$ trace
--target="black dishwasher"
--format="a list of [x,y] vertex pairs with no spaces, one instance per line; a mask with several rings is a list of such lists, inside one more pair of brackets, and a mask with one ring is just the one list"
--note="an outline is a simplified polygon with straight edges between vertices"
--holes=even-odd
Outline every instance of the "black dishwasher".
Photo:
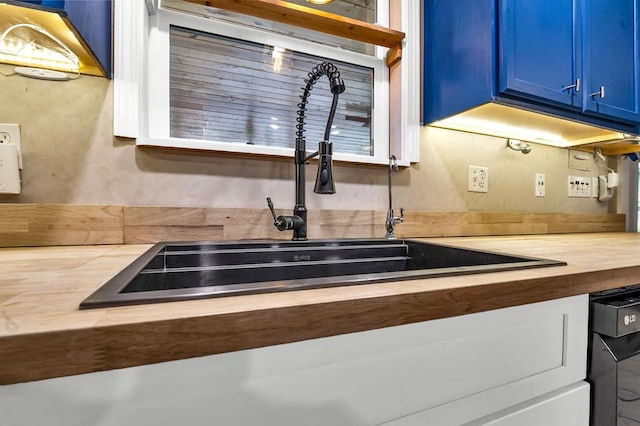
[[640,284],[592,294],[590,298],[590,337],[588,363],[588,380],[591,385],[591,426],[623,426],[640,425]]

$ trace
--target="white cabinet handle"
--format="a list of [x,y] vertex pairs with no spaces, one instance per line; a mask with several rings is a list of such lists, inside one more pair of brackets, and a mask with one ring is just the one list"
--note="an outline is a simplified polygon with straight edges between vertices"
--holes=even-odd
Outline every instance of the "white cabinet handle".
[[578,78],[574,84],[566,86],[561,89],[563,91],[567,91],[574,88],[576,93],[580,92],[581,84],[581,80]]
[[604,98],[605,96],[605,86],[601,86],[599,91],[590,94],[591,97],[594,98],[597,96],[601,97],[599,98]]

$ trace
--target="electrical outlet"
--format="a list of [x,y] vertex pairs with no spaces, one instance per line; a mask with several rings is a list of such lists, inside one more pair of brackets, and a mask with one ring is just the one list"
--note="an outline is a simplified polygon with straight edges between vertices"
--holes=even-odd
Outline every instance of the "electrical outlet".
[[544,197],[546,193],[545,186],[545,174],[540,173],[536,173],[535,178],[535,193],[536,197]]
[[20,128],[20,124],[12,124],[0,123],[0,144],[13,144],[17,146],[18,160],[19,169],[23,169],[22,155],[22,150]]
[[20,128],[18,124],[4,124],[0,123],[0,193],[5,194],[21,194],[21,188],[20,170],[22,166],[21,145]]
[[590,177],[572,176],[568,176],[568,196],[574,198],[590,198],[592,195],[592,180]]
[[473,166],[470,165],[468,168],[468,192],[479,192],[486,193],[488,192],[489,176],[489,170],[487,167]]

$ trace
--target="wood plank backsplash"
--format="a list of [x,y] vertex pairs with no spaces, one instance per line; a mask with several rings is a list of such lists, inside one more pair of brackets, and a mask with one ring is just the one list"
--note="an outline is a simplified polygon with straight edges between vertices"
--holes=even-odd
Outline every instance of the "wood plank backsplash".
[[95,205],[37,204],[15,204],[1,203],[0,208],[0,247],[31,246],[76,245],[103,244],[123,244],[123,206]]
[[[278,239],[290,239],[290,233],[276,231],[268,209],[236,209],[92,205],[16,204],[2,203],[0,207],[0,247],[70,245],[155,243],[159,241],[198,240]],[[549,234],[591,232],[625,232],[625,214],[533,213],[505,212],[439,212],[406,210],[404,223],[397,225],[396,236],[403,238],[458,236]],[[309,214],[308,234],[310,238],[372,238],[385,236],[386,211],[344,210],[311,210]],[[291,214],[282,209],[279,214]]]

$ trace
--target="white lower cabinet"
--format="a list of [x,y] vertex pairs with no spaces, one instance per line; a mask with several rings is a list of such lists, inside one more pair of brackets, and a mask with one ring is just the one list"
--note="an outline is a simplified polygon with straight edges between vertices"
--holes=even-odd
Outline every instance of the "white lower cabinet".
[[575,417],[588,413],[588,391],[584,391],[586,370],[588,297],[584,295],[488,312],[193,359],[0,387],[0,422],[3,426],[42,425],[52,426],[239,425],[281,426],[434,425],[586,425],[586,422],[562,423],[549,420],[576,410]]
[[589,408],[590,390],[587,381],[574,384],[502,411],[493,415],[467,423],[463,426],[587,426],[589,422]]
[[[525,402],[512,406],[493,414],[465,423],[461,426],[589,426],[589,412],[590,390],[588,382],[581,381]],[[389,425],[416,426],[450,424],[446,422],[447,414],[440,413],[433,411],[411,415],[385,424]],[[465,410],[464,404],[460,404],[458,409]]]

